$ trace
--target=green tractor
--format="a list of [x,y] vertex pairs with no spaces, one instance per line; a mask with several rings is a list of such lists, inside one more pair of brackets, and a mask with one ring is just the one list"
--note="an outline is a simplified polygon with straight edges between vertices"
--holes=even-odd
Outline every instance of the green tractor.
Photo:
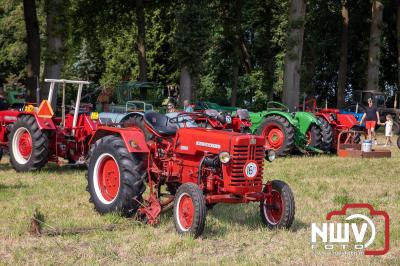
[[255,134],[264,136],[266,143],[266,147],[274,150],[278,156],[285,156],[291,153],[296,147],[301,153],[314,152],[320,153],[323,151],[320,148],[323,141],[321,131],[324,125],[311,113],[307,112],[296,112],[290,113],[288,108],[284,105],[278,102],[267,102],[267,111],[258,112],[254,113],[250,112],[250,119],[252,123],[251,131]]
[[16,109],[22,109],[25,104],[25,87],[9,86],[8,87],[4,86],[5,99],[7,104],[8,104],[9,108]]
[[[288,108],[284,105],[278,102],[267,102],[267,110],[259,112],[249,112],[248,117],[251,122],[251,126],[249,129],[242,131],[264,136],[266,143],[266,148],[275,150],[277,156],[285,156],[292,153],[296,149],[303,153],[313,152],[322,153],[321,147],[325,146],[323,135],[325,125],[313,114],[308,112],[298,112],[290,113]],[[197,102],[195,110],[215,109],[222,112],[226,112],[235,115],[236,111],[241,108],[221,106],[215,103],[209,102]]]

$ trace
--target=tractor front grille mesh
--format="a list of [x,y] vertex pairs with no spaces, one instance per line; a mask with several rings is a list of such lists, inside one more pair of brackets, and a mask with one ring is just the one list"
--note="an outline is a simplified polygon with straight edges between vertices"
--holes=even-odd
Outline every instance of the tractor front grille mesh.
[[[263,170],[264,156],[264,147],[260,145],[259,146],[255,145],[235,145],[233,148],[232,161],[231,182],[230,186],[237,186],[244,187],[242,186],[251,187],[258,186],[262,185]],[[244,172],[245,163],[249,161],[256,161],[258,169],[258,173],[256,177],[249,179],[245,177]]]

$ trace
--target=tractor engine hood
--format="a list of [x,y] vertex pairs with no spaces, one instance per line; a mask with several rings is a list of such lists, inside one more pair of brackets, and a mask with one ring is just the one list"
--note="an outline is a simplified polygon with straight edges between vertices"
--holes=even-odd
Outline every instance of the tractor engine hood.
[[263,137],[247,134],[243,134],[234,132],[210,129],[198,128],[182,128],[178,130],[176,137],[176,151],[180,153],[193,155],[198,154],[202,154],[207,152],[213,154],[218,154],[221,152],[232,152],[234,146],[247,146],[252,145],[263,146],[264,142]]

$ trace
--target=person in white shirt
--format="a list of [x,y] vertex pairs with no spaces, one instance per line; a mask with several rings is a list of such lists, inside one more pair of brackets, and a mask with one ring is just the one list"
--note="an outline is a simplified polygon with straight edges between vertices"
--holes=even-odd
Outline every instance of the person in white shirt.
[[384,146],[390,146],[392,145],[392,141],[391,139],[393,135],[393,119],[391,115],[389,113],[386,117],[386,121],[384,123],[380,123],[381,125],[385,125],[385,132],[386,142]]

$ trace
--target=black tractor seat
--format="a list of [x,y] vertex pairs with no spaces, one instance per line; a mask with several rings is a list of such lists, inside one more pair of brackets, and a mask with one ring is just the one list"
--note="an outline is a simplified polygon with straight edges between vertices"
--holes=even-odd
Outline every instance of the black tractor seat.
[[162,136],[171,136],[175,135],[177,130],[177,126],[169,123],[169,119],[166,115],[155,112],[146,112],[144,115],[145,122],[157,133]]

